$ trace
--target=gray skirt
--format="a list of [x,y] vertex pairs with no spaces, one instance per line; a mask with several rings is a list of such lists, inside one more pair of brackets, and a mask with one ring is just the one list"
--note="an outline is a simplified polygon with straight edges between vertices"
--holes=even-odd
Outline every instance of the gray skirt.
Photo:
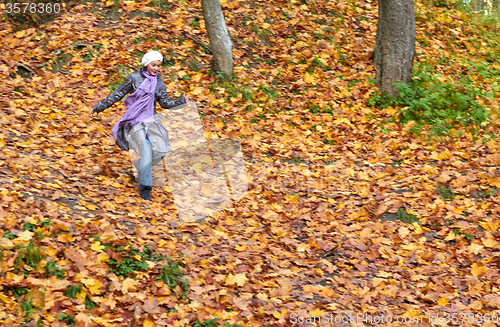
[[[154,115],[155,122],[151,124],[144,124],[142,123],[134,125],[125,125],[120,127],[117,134],[117,144],[121,149],[126,151],[133,150],[140,156],[142,156],[142,151],[147,134],[147,139],[150,141],[153,152],[169,152],[171,148],[168,132],[163,124],[161,119],[158,115]],[[145,136],[144,129],[147,131]]]

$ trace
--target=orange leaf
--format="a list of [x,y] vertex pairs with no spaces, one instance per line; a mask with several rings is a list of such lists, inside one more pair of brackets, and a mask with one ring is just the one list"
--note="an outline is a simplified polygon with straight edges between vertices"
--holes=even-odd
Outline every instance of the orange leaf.
[[121,204],[125,203],[126,200],[125,199],[123,196],[115,196],[114,200],[115,200],[116,203]]
[[64,243],[71,243],[75,241],[75,238],[72,236],[66,233],[62,234],[60,234],[57,238],[58,241]]
[[488,268],[484,267],[481,263],[473,263],[471,267],[471,274],[475,277],[479,277],[486,273],[487,269]]
[[498,242],[493,238],[489,238],[485,239],[482,239],[482,242],[485,246],[490,248],[495,246]]

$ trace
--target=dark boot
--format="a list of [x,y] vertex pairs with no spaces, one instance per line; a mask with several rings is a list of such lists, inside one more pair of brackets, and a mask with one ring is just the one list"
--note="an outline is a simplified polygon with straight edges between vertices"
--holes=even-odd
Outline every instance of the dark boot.
[[151,201],[151,198],[150,191],[152,188],[151,186],[141,185],[140,186],[140,192],[141,198],[147,200]]

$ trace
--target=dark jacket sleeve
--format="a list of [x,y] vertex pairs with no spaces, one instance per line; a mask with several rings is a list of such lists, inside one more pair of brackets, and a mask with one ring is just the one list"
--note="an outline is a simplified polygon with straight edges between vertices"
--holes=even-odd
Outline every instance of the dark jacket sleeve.
[[96,111],[101,112],[110,107],[115,103],[119,101],[132,90],[132,79],[131,75],[129,75],[123,84],[114,92],[105,99],[99,103],[94,107],[94,111]]
[[[169,109],[186,103],[184,96],[181,99],[177,100],[170,100],[167,95],[166,88],[166,87],[163,81],[161,81],[161,87],[158,95],[157,96],[157,100],[160,105],[163,109]],[[159,82],[160,84],[160,79]]]

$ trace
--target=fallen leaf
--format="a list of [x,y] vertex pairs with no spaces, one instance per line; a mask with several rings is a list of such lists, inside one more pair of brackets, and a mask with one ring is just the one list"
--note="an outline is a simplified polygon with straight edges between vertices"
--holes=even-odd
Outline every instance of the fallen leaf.
[[127,278],[123,281],[122,285],[121,290],[123,294],[125,294],[129,292],[133,292],[137,291],[137,281],[133,280],[129,278]]

